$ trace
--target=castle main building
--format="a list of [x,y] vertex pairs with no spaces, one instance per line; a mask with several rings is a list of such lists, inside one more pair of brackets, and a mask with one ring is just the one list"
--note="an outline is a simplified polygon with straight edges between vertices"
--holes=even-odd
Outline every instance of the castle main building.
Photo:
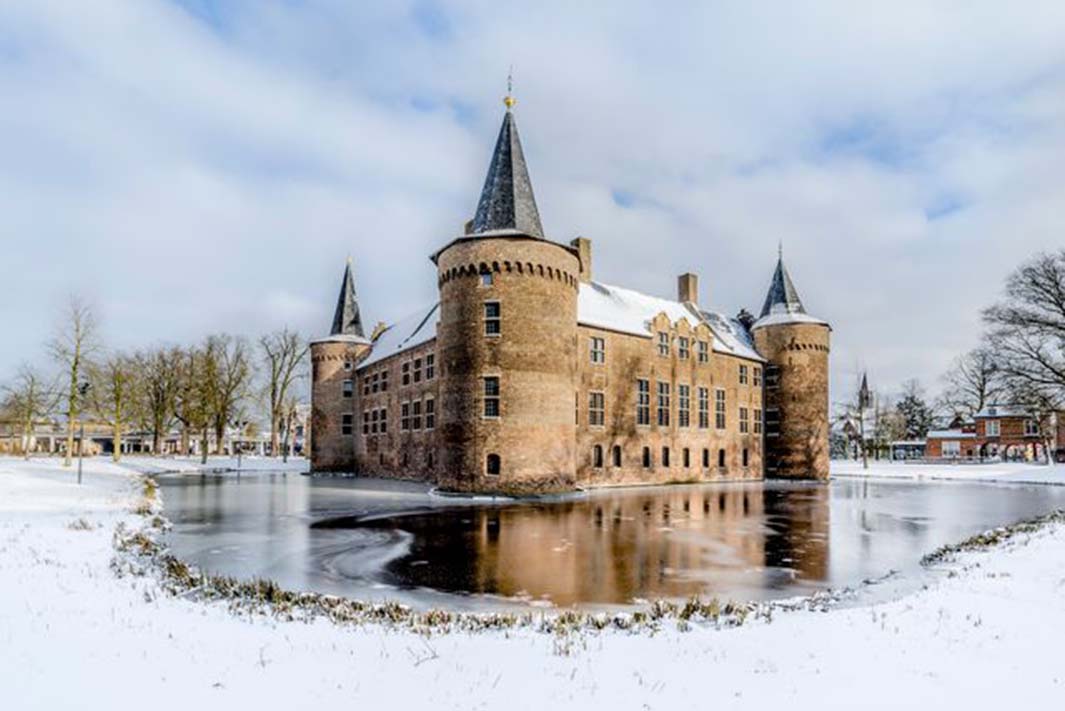
[[806,313],[781,257],[778,261],[759,319],[745,312],[733,319],[701,307],[695,274],[679,276],[675,301],[593,281],[591,242],[580,237],[565,245],[545,238],[508,96],[506,111],[474,218],[463,233],[430,256],[437,269],[439,301],[408,319],[365,333],[350,263],[346,268],[330,335],[312,342],[312,471],[427,480],[447,489],[470,492],[539,493],[602,485],[755,479],[767,476],[822,479],[828,477],[828,382],[829,324]]

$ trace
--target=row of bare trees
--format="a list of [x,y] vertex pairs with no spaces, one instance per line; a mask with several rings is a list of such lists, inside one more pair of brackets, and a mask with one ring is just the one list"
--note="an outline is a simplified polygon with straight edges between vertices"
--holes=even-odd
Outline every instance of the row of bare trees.
[[24,364],[3,388],[0,416],[19,430],[22,450],[28,455],[35,426],[59,415],[66,423],[65,463],[70,465],[78,422],[84,417],[110,428],[115,461],[121,457],[123,437],[133,428],[151,433],[153,453],[161,452],[164,438],[176,428],[180,433],[179,453],[188,454],[195,439],[205,462],[212,434],[215,454],[223,452],[227,431],[233,427],[254,427],[255,414],[263,414],[270,425],[272,452],[289,454],[289,434],[295,425],[299,383],[305,376],[307,347],[301,335],[287,328],[260,337],[255,350],[245,338],[222,333],[209,336],[199,343],[185,346],[156,346],[128,352],[103,347],[95,313],[83,300],[75,297],[68,302],[47,349],[58,371],[49,377],[42,368]]
[[871,442],[863,445],[878,450],[892,440],[923,438],[933,426],[959,420],[970,420],[976,413],[993,404],[1003,405],[1025,411],[1037,424],[1047,452],[1052,451],[1054,417],[1065,411],[1065,254],[1064,250],[1038,254],[1018,267],[1007,279],[1003,298],[983,312],[985,331],[979,346],[956,359],[943,377],[943,390],[939,397],[930,401],[925,399],[924,390],[916,380],[907,381],[898,397],[872,393],[864,408],[860,407],[860,386],[856,385],[853,396],[838,405],[839,417],[853,421],[862,418],[864,426],[871,426]]

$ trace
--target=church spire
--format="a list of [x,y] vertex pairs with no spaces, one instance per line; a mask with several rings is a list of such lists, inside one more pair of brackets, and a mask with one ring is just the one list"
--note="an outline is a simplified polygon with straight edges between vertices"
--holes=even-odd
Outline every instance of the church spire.
[[760,316],[764,317],[774,313],[802,314],[806,312],[796,289],[784,264],[782,254],[782,246],[778,246],[778,260]]
[[508,91],[504,101],[506,110],[474,218],[471,233],[477,234],[498,230],[513,230],[532,237],[543,238],[544,235],[512,109],[516,102],[511,93],[510,81],[508,77]]
[[330,335],[350,335],[365,338],[354,282],[351,257],[347,262],[337,303],[332,327]]

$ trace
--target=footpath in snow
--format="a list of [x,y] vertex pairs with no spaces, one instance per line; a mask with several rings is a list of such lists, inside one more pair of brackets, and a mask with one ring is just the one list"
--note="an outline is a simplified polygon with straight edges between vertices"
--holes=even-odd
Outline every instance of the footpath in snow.
[[234,616],[224,603],[207,603],[166,595],[153,577],[115,577],[113,537],[116,526],[143,527],[147,519],[131,513],[142,497],[143,481],[127,469],[92,459],[82,487],[56,463],[0,459],[0,709],[237,709],[364,708],[383,705],[399,709],[708,709],[963,708],[967,709],[1056,708],[1065,700],[1065,666],[1061,662],[1065,617],[1065,526],[1054,524],[985,552],[961,554],[931,587],[893,602],[821,612],[793,612],[723,630],[694,622],[685,632],[667,621],[657,633],[617,631],[583,632],[566,639],[527,628],[498,632],[423,635],[382,625],[342,626],[325,621],[285,622],[262,615]]

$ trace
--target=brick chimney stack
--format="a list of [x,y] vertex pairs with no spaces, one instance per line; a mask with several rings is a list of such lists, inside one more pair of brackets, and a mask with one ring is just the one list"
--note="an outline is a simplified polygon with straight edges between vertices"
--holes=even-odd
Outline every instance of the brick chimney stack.
[[698,275],[689,272],[683,274],[678,277],[678,293],[677,300],[681,302],[689,302],[697,305],[699,300],[698,289]]

